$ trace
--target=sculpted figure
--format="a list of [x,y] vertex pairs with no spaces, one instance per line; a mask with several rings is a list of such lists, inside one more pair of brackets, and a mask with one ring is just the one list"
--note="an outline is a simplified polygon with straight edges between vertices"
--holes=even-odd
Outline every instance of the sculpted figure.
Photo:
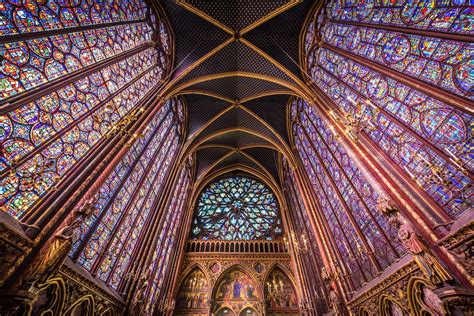
[[397,229],[397,234],[400,241],[407,251],[414,256],[414,258],[426,277],[435,285],[440,285],[451,280],[451,277],[434,256],[420,235],[417,234],[412,224],[405,219],[400,213],[397,206],[392,202],[384,200],[379,202],[379,209],[388,219],[389,224]]
[[329,295],[330,306],[333,313],[337,314],[341,311],[339,309],[340,307],[340,300],[336,292],[332,289],[331,288]]
[[24,272],[23,283],[20,279],[19,283],[32,285],[45,282],[57,272],[64,262],[72,248],[73,245],[77,237],[77,230],[84,220],[93,214],[94,208],[94,200],[91,199],[86,201],[83,205],[76,210],[73,211],[70,222],[58,230],[50,240],[45,245],[41,250],[39,254],[28,268]]
[[131,315],[135,316],[139,316],[144,315],[144,308],[146,304],[146,292],[148,288],[149,283],[148,278],[141,278],[141,285],[135,295],[132,301],[131,308]]

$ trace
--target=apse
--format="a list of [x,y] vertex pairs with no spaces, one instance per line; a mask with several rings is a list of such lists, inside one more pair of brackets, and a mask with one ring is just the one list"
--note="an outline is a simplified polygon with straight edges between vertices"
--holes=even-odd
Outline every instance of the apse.
[[281,316],[311,315],[473,315],[473,215],[473,4],[465,0],[280,0],[276,1],[134,0],[0,0],[0,315]]

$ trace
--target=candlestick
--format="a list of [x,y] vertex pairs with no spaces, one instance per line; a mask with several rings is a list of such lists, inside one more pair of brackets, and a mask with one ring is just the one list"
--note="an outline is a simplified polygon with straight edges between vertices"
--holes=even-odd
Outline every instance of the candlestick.
[[448,148],[444,149],[446,150],[446,152],[456,160],[458,160],[458,159]]
[[422,159],[424,161],[429,165],[431,165],[431,163],[421,155],[418,153],[417,156],[418,157]]
[[415,179],[415,177],[407,167],[405,164],[404,168],[405,170],[409,175],[412,179]]

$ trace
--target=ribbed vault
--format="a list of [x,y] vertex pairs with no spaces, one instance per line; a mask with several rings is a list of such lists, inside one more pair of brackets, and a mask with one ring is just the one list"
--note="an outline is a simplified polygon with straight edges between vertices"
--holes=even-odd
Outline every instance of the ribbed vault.
[[[164,94],[168,97],[180,95],[186,103],[188,113],[187,136],[183,157],[195,153],[196,169],[196,178],[201,179],[217,171],[234,166],[246,167],[257,170],[278,183],[277,163],[280,154],[291,157],[286,122],[288,101],[293,96],[307,98],[310,94],[302,80],[301,73],[297,65],[299,39],[304,20],[312,1],[206,1],[165,1],[165,6],[176,37],[176,59],[174,72]],[[270,28],[273,35],[267,36]]]

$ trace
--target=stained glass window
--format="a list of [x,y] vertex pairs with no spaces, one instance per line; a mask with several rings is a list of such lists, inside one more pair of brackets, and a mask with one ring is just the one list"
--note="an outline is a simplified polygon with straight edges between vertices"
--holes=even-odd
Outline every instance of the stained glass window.
[[71,255],[81,265],[88,270],[96,273],[97,277],[113,288],[117,289],[132,258],[133,251],[142,233],[149,223],[153,209],[160,198],[160,194],[177,151],[179,143],[178,131],[182,122],[175,119],[179,111],[183,111],[181,102],[177,99],[172,99],[162,107],[150,122],[142,138],[137,141],[127,153],[99,190],[95,213],[81,227],[81,236],[74,245]]
[[168,211],[164,220],[160,225],[160,233],[156,242],[150,267],[152,282],[148,294],[148,301],[153,304],[157,303],[160,294],[163,281],[170,270],[170,261],[172,249],[175,249],[177,236],[187,205],[191,181],[188,170],[182,168],[178,181],[171,199],[165,209],[174,211]]
[[341,1],[331,0],[327,8],[328,15],[331,19],[350,22],[358,22],[379,25],[394,26],[407,28],[466,34],[474,34],[473,21],[472,22],[473,10],[468,1],[460,0],[433,0],[413,1],[399,0],[391,1],[359,0]]
[[308,255],[303,255],[300,259],[303,263],[302,268],[307,270],[306,275],[311,276],[311,280],[307,280],[308,290],[312,292],[313,297],[323,297],[324,295],[322,283],[320,278],[321,274],[320,269],[324,266],[321,257],[320,249],[318,247],[316,234],[311,225],[310,215],[302,199],[302,193],[300,192],[296,183],[295,174],[287,164],[287,161],[283,158],[284,169],[283,167],[284,188],[289,206],[289,210],[288,215],[292,218],[295,230],[299,235],[304,234],[308,242]]
[[191,234],[193,239],[202,239],[206,240],[213,239],[232,240],[273,239],[282,233],[282,226],[279,214],[278,204],[274,195],[266,185],[252,178],[243,176],[233,176],[216,180],[204,189],[199,198],[196,208],[196,213]]
[[[463,40],[473,33],[472,8],[461,1],[434,1],[396,1],[382,4],[375,1],[330,1],[329,7],[315,18],[316,26],[308,26],[305,43],[307,70],[318,89],[329,97],[344,115],[349,114],[366,122],[367,127],[364,133],[423,190],[439,205],[440,209],[453,218],[461,216],[471,206],[473,159],[474,155],[472,139],[474,124],[472,113],[462,103],[468,104],[473,98],[472,63],[473,44]],[[451,39],[441,36],[439,31],[455,34]],[[409,84],[413,81],[421,84]],[[424,33],[417,32],[420,28]]]
[[[0,101],[3,105],[0,117],[0,208],[16,218],[21,218],[60,183],[66,175],[71,173],[76,165],[92,153],[119,121],[138,110],[141,102],[148,93],[159,84],[168,69],[169,39],[165,23],[151,11],[142,0],[108,1],[101,3],[77,0],[73,1],[1,1],[0,6],[0,56]],[[152,41],[153,32],[160,32],[161,44],[155,46]]]
[[[403,253],[403,248],[397,241],[396,235],[394,230],[376,208],[377,200],[383,189],[374,187],[360,168],[354,154],[350,153],[337,141],[327,123],[303,100],[296,100],[292,105],[293,133],[295,144],[322,208],[324,214],[335,239],[339,241],[337,245],[341,254],[348,266],[354,284],[358,287],[365,281],[372,279],[376,274],[378,269],[385,269]],[[373,254],[375,258],[370,258],[368,254]]]

